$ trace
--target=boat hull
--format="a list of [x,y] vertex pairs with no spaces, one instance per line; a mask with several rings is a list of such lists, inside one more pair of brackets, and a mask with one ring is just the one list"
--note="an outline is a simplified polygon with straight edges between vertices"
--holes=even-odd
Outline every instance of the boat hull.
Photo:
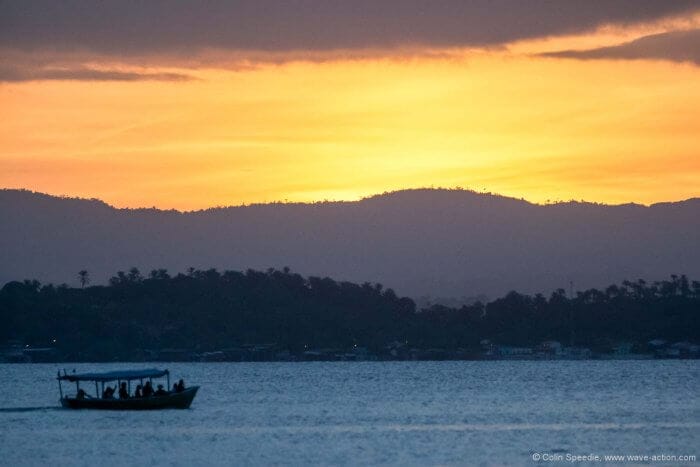
[[64,408],[77,409],[120,410],[147,410],[170,409],[185,409],[189,408],[200,386],[192,386],[181,392],[174,393],[170,393],[160,396],[154,396],[143,398],[117,399],[109,399],[87,398],[83,399],[71,398],[66,397],[60,400],[61,404]]

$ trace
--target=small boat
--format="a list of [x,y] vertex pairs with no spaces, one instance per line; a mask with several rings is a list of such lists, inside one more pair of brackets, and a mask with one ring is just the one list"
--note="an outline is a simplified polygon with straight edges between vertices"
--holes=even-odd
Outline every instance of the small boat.
[[[142,370],[129,370],[100,373],[66,374],[58,374],[58,378],[61,405],[65,408],[76,409],[129,410],[149,410],[174,408],[179,409],[189,408],[200,386],[183,387],[178,390],[171,390],[165,391],[161,394],[156,394],[145,397],[133,397],[117,398],[109,396],[113,391],[105,391],[105,383],[117,381],[117,388],[123,382],[127,384],[127,392],[131,395],[131,381],[139,380],[142,386],[146,380],[150,382],[155,378],[167,377],[167,387],[170,388],[170,374],[168,370],[150,369]],[[76,394],[72,396],[63,394],[62,381],[76,382]],[[80,387],[81,382],[95,382],[95,397]]]

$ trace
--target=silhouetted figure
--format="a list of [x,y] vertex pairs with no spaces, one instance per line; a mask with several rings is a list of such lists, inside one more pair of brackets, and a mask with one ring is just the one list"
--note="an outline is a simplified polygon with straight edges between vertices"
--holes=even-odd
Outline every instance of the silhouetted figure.
[[177,383],[173,383],[172,390],[172,392],[179,392],[178,389],[178,385]]
[[76,398],[81,400],[86,398],[86,394],[84,390],[83,389],[79,389],[77,393]]
[[109,386],[104,390],[103,395],[103,399],[113,399],[114,397],[114,395],[115,389]]
[[119,392],[118,392],[120,400],[121,399],[128,399],[129,397],[128,389],[127,388],[127,384],[124,382],[122,382],[119,388]]
[[155,392],[155,395],[158,396],[166,395],[167,393],[163,387],[163,385],[162,384],[158,384],[157,389]]
[[181,378],[175,386],[176,393],[177,392],[182,392],[185,390],[185,386],[183,378],[182,380]]
[[148,383],[147,381],[143,388],[143,397],[148,397],[152,396],[154,392],[151,382],[149,381]]
[[135,398],[139,398],[143,397],[142,388],[143,388],[141,384],[140,384],[138,385],[137,385],[134,396]]

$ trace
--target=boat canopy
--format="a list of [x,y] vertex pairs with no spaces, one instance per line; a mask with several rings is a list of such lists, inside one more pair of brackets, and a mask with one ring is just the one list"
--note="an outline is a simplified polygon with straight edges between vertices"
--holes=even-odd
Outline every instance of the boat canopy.
[[69,374],[59,375],[58,379],[74,382],[79,381],[90,381],[105,382],[119,380],[135,380],[147,378],[160,377],[170,374],[168,370],[150,369],[145,369],[141,370],[125,370],[100,373],[95,373]]

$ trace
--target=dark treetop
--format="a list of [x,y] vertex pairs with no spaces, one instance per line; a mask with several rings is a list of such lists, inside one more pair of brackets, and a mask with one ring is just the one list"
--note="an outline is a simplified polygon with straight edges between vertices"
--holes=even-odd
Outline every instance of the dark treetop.
[[109,285],[78,288],[40,284],[36,281],[10,282],[0,289],[0,342],[12,341],[33,346],[55,346],[67,360],[90,360],[139,359],[145,349],[195,349],[201,352],[258,343],[271,343],[294,354],[313,348],[349,349],[358,345],[378,354],[392,341],[418,348],[477,349],[484,338],[503,345],[532,346],[550,339],[603,351],[620,342],[642,344],[656,338],[672,341],[700,341],[700,283],[678,275],[661,282],[628,281],[599,290],[578,291],[573,298],[560,288],[548,297],[539,294],[532,296],[512,292],[487,304],[479,302],[457,308],[435,305],[418,311],[412,299],[403,298],[379,284],[338,282],[329,278],[305,277],[287,270],[245,271],[192,270],[171,277],[165,270],[154,270],[145,277],[136,268],[113,276]]

